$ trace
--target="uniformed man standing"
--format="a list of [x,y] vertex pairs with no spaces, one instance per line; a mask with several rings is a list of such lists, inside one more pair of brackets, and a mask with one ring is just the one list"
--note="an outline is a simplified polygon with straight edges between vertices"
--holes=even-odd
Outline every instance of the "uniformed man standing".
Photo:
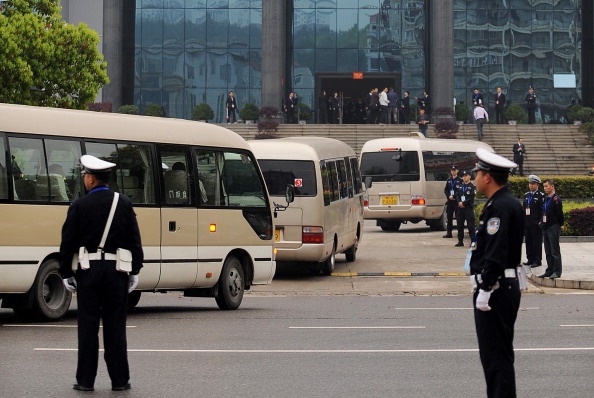
[[[110,228],[106,228],[114,200],[115,194],[108,186],[110,171],[116,164],[101,160],[93,156],[83,155],[81,159],[83,179],[88,194],[78,199],[69,207],[66,220],[62,229],[62,240],[60,248],[61,272],[66,288],[70,291],[77,290],[78,318],[78,362],[74,390],[93,391],[98,363],[99,340],[98,335],[100,318],[103,322],[104,356],[114,392],[131,388],[127,356],[126,323],[128,293],[134,290],[138,282],[138,274],[143,262],[143,254],[139,230],[135,214],[130,200],[122,195],[118,198]],[[116,252],[124,248],[132,253],[131,273],[116,270]],[[72,264],[74,255],[79,262],[74,273]],[[107,237],[102,237],[107,229]]]
[[478,159],[475,182],[478,191],[486,195],[488,199],[481,214],[475,246],[470,259],[471,281],[477,289],[473,295],[475,323],[481,361],[486,379],[488,397],[516,397],[513,340],[515,323],[520,303],[520,281],[517,275],[517,268],[520,264],[522,239],[525,218],[521,205],[506,186],[510,168],[515,167],[514,163],[483,148],[479,148],[476,152]]
[[526,94],[525,99],[527,107],[528,117],[528,124],[535,124],[535,114],[537,106],[537,97],[532,86],[529,87],[529,92]]
[[543,215],[540,226],[543,230],[543,235],[545,252],[547,263],[547,267],[544,273],[538,277],[540,278],[548,277],[552,279],[560,278],[562,273],[562,262],[559,239],[561,234],[561,228],[564,223],[564,218],[562,200],[556,192],[555,183],[552,179],[546,179],[543,184],[543,188],[545,196],[543,203]]
[[454,246],[459,247],[464,246],[463,240],[464,238],[464,224],[466,222],[471,242],[474,240],[475,230],[474,200],[476,192],[476,188],[471,181],[471,171],[463,171],[462,175],[463,181],[456,195],[456,199],[458,203],[457,230],[458,228],[458,243]]
[[443,238],[452,238],[453,222],[454,216],[458,217],[457,216],[458,203],[456,199],[456,195],[461,185],[461,179],[458,175],[458,166],[452,164],[450,171],[451,177],[447,179],[446,184],[444,189],[444,193],[447,199],[446,202],[447,231]]
[[538,190],[541,179],[535,175],[529,175],[529,190],[525,195],[523,206],[526,216],[524,237],[526,249],[527,260],[523,264],[533,268],[541,266],[542,262],[542,255],[543,233],[539,226],[542,219],[542,214],[544,199],[544,194]]

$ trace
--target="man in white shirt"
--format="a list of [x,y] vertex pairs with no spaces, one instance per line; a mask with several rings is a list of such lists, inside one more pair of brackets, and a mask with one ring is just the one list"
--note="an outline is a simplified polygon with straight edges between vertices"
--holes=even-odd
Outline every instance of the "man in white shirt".
[[483,125],[484,123],[489,121],[489,117],[487,112],[484,108],[482,104],[477,106],[476,106],[473,113],[475,121],[477,126],[478,140],[482,142],[483,134]]
[[388,113],[389,101],[387,96],[388,88],[389,87],[385,87],[380,93],[379,96],[380,110],[381,108],[380,119],[380,123],[388,124]]

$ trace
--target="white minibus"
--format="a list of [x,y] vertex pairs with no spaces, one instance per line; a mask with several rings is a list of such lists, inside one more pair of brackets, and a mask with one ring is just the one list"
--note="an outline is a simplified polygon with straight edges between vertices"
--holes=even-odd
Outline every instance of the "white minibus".
[[309,263],[312,271],[330,275],[334,270],[337,253],[345,253],[347,262],[355,261],[357,248],[363,232],[363,188],[356,155],[352,148],[343,142],[334,139],[321,137],[296,137],[289,138],[248,141],[263,173],[271,200],[280,201],[284,195],[287,184],[294,185],[294,201],[283,211],[277,212],[275,231],[276,260],[280,261]]
[[444,192],[446,181],[450,176],[451,165],[457,165],[461,171],[474,168],[476,161],[475,151],[479,146],[494,151],[489,145],[478,141],[458,139],[429,139],[414,131],[409,137],[380,138],[368,141],[362,147],[360,158],[360,167],[362,176],[367,186],[364,203],[364,218],[376,220],[378,226],[385,231],[397,231],[402,223],[426,221],[431,230],[445,230],[445,208],[446,198]]
[[221,310],[239,308],[245,290],[256,284],[270,284],[275,272],[273,215],[262,175],[247,142],[234,132],[215,125],[175,119],[0,104],[0,150],[5,156],[0,158],[0,295],[3,307],[13,308],[15,312],[45,319],[58,319],[68,310],[72,295],[65,290],[58,272],[61,231],[69,204],[84,193],[79,158],[84,154],[90,154],[117,164],[111,176],[110,188],[131,198],[139,223],[144,253],[144,268],[140,271],[138,288],[129,295],[129,306],[137,305],[142,292],[182,290],[185,296],[214,297]]

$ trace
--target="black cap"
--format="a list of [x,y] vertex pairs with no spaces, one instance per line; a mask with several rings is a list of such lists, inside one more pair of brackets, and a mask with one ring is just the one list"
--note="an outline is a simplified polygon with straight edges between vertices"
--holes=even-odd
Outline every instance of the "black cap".
[[472,175],[471,171],[467,170],[465,170],[462,172],[462,176],[467,175]]
[[456,165],[452,165],[451,168],[451,170],[458,170],[458,166]]

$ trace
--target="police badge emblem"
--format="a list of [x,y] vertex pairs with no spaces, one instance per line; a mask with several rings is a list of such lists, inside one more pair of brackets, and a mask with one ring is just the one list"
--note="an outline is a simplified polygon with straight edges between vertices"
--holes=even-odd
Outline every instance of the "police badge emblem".
[[498,232],[500,225],[500,218],[494,217],[487,221],[487,232],[489,235],[493,235]]

